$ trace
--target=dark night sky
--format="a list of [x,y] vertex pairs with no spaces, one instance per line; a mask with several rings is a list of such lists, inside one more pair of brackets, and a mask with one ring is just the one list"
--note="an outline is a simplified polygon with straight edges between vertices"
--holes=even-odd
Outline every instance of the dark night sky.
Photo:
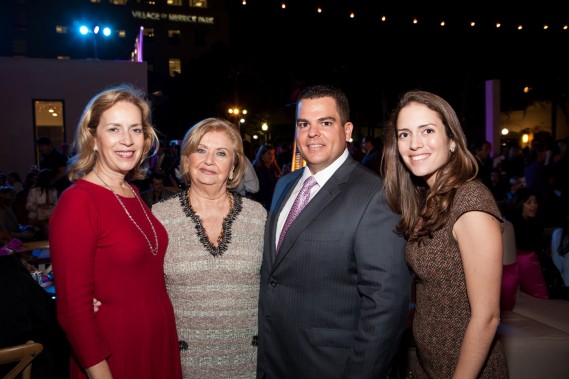
[[[421,88],[439,93],[450,101],[462,118],[465,127],[481,128],[484,118],[484,80],[500,79],[502,83],[502,109],[519,109],[533,99],[550,98],[553,93],[567,92],[568,70],[565,55],[569,40],[569,30],[560,30],[561,22],[569,23],[569,16],[563,21],[560,6],[547,1],[525,8],[516,7],[503,10],[478,5],[456,12],[449,8],[438,11],[433,7],[414,10],[412,2],[399,2],[399,6],[382,6],[379,1],[288,1],[286,10],[280,9],[278,1],[249,1],[245,8],[239,0],[228,0],[230,10],[232,59],[242,67],[240,83],[250,83],[238,85],[240,99],[247,99],[249,89],[251,97],[276,98],[275,102],[285,102],[286,93],[295,83],[328,82],[340,85],[349,95],[352,105],[352,115],[360,125],[382,123],[397,96],[406,89]],[[521,95],[521,88],[528,84],[535,90],[529,95]],[[420,25],[411,25],[411,15],[420,18]],[[314,10],[318,2],[325,11],[318,15]],[[443,30],[438,24],[441,17],[446,19],[447,25]],[[469,27],[468,22],[473,17],[478,23],[476,28]],[[381,24],[379,17],[387,13],[389,22]],[[348,9],[354,9],[356,19],[348,18]],[[494,26],[495,20],[500,20],[504,26],[498,30]],[[518,22],[524,23],[524,31],[514,29]],[[551,30],[541,29],[544,22],[551,24]]]
[[[348,93],[352,109],[352,120],[363,135],[381,128],[398,96],[407,89],[420,88],[439,93],[454,106],[469,136],[479,137],[484,125],[484,85],[486,80],[499,79],[502,84],[501,110],[522,110],[533,101],[557,99],[561,107],[569,113],[569,68],[566,51],[569,44],[569,30],[562,30],[560,25],[569,24],[569,16],[562,1],[542,0],[523,5],[519,2],[495,1],[489,4],[457,2],[455,7],[435,1],[425,2],[369,0],[286,0],[287,8],[283,10],[278,0],[248,0],[245,7],[240,0],[221,0],[226,2],[229,19],[229,43],[217,43],[187,65],[180,76],[171,80],[149,74],[149,89],[166,95],[156,100],[155,116],[161,129],[172,138],[181,138],[189,126],[205,117],[226,115],[230,104],[249,108],[251,122],[269,121],[274,126],[280,126],[285,139],[291,140],[294,118],[294,91],[309,83],[335,83]],[[0,0],[0,52],[12,51],[13,43],[8,32],[12,25],[2,5],[27,4],[24,8],[49,23],[74,18],[78,8],[103,9],[114,6],[105,1],[94,6],[87,1],[61,0]],[[75,49],[80,43],[72,39],[72,46],[47,43],[41,38],[29,38],[28,47],[38,57],[53,57],[52,46]],[[121,52],[111,56],[127,60],[133,46],[130,38],[125,46],[113,46]],[[31,18],[28,26],[30,36],[38,36],[45,24],[35,22]],[[526,85],[533,89],[528,95],[521,91]],[[478,22],[473,29],[468,23],[472,18]],[[501,30],[494,27],[496,20],[503,23]],[[220,6],[218,1],[210,1],[210,7]],[[442,18],[448,24],[443,28],[438,24]],[[420,19],[417,25],[410,23],[413,17]],[[515,29],[518,23],[525,25],[522,31]],[[389,18],[383,24],[380,19],[383,14]],[[546,21],[550,26],[550,30],[542,30]],[[321,15],[316,12],[317,5],[323,8]],[[85,11],[85,18],[92,17],[92,12]],[[355,19],[348,18],[353,10]]]

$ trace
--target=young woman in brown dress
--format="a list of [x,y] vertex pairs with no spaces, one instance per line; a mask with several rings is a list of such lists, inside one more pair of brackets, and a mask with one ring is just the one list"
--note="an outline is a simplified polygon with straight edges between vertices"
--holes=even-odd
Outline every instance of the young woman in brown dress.
[[397,230],[407,238],[406,258],[416,277],[416,305],[413,324],[413,333],[417,347],[417,361],[412,369],[414,378],[508,378],[508,369],[503,347],[496,335],[500,314],[499,308],[502,266],[501,215],[490,191],[476,179],[477,169],[476,160],[468,150],[465,137],[456,113],[445,100],[434,94],[422,91],[410,91],[403,95],[392,114],[386,131],[383,174],[389,205],[397,212],[403,214]]

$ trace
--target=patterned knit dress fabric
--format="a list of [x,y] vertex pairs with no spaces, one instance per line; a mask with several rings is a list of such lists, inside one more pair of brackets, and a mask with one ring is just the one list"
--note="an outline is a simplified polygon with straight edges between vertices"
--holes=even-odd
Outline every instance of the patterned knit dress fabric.
[[184,378],[208,379],[212,378],[255,378],[257,347],[252,342],[257,333],[257,314],[264,227],[267,212],[260,203],[242,197],[242,209],[231,225],[231,240],[226,251],[220,256],[212,256],[200,241],[194,221],[186,214],[182,205],[181,196],[185,196],[185,191],[180,195],[155,204],[152,210],[168,231],[170,241],[165,260],[165,272],[168,291],[174,307],[179,340],[187,342],[188,349],[180,350]]
[[[466,287],[465,277],[458,245],[452,234],[452,228],[459,217],[468,211],[483,211],[501,220],[500,213],[490,191],[479,182],[470,181],[458,189],[452,207],[449,220],[442,229],[435,232],[433,239],[425,239],[424,244],[411,243],[407,244],[406,259],[418,278],[416,285],[416,306],[413,327],[413,332],[417,348],[417,363],[413,369],[413,378],[434,378],[438,379],[451,378],[457,364],[461,346],[471,314]],[[488,360],[478,378],[508,379],[508,369],[503,344],[496,338],[490,349]]]

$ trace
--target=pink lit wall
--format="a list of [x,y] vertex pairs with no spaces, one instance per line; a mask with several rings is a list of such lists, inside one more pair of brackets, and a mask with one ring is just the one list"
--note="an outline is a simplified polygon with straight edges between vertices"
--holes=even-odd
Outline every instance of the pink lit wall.
[[0,57],[0,103],[4,112],[0,122],[0,170],[5,172],[14,170],[24,177],[35,160],[34,126],[33,115],[34,111],[33,100],[59,100],[64,102],[64,121],[66,140],[69,144],[73,140],[75,127],[87,102],[99,91],[111,85],[128,82],[146,90],[148,89],[147,63],[126,61],[79,60],[66,60]]

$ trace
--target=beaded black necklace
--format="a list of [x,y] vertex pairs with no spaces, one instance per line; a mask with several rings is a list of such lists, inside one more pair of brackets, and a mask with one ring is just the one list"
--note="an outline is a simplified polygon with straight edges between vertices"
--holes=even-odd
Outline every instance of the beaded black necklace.
[[192,219],[195,224],[197,234],[201,243],[210,254],[214,256],[220,256],[227,251],[229,243],[231,242],[231,227],[233,222],[240,213],[242,209],[242,198],[239,194],[229,193],[231,201],[230,211],[223,221],[221,233],[217,240],[218,244],[217,247],[212,244],[207,236],[200,217],[196,214],[189,201],[189,188],[188,191],[184,191],[179,194],[180,202],[186,216]]

